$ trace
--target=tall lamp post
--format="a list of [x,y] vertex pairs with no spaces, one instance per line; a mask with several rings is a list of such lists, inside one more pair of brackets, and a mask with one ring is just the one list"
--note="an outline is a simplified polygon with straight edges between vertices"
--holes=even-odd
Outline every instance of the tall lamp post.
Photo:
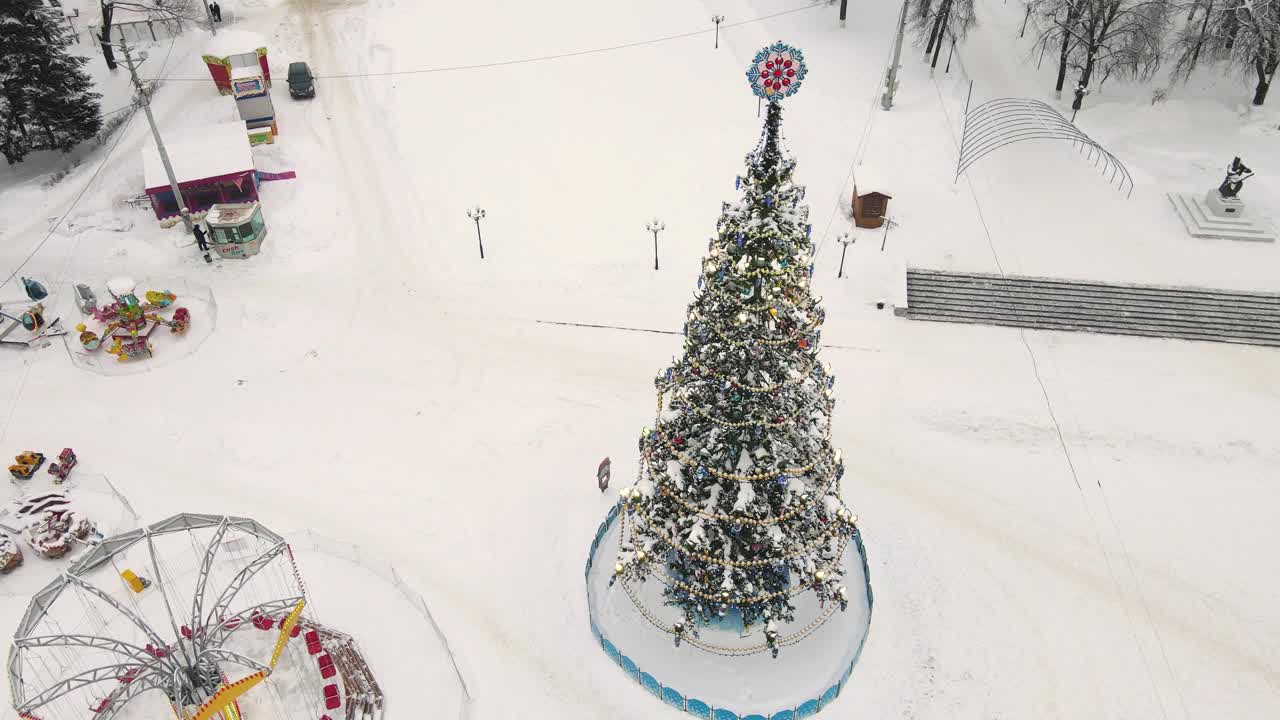
[[718,48],[718,39],[720,24],[724,21],[725,17],[722,15],[713,15],[712,19],[715,24],[716,28],[715,37],[715,48],[719,49]]
[[658,233],[665,229],[665,224],[656,217],[646,224],[646,229],[654,235],[654,269],[656,272],[659,268],[658,249]]
[[474,209],[467,210],[466,215],[476,223],[477,235],[480,255],[480,259],[484,259],[484,255],[483,244],[480,226],[480,221],[485,217],[486,213],[484,209],[477,205]]
[[840,264],[837,277],[841,278],[843,274],[843,268],[848,247],[856,242],[856,239],[851,237],[849,233],[843,233],[836,239],[843,245]]

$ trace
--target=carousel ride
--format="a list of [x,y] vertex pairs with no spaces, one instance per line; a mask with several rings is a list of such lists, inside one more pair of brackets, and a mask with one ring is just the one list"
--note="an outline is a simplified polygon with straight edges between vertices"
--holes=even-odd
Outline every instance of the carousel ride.
[[181,513],[155,524],[100,540],[47,586],[35,593],[15,633],[7,664],[12,705],[23,720],[51,720],[172,717],[182,720],[260,720],[375,719],[381,717],[382,695],[351,637],[319,625],[312,613],[303,618],[308,596],[290,548],[284,538],[249,518]]
[[[145,302],[140,301],[135,292],[136,284],[129,278],[118,278],[108,282],[108,291],[114,301],[101,307],[86,302],[81,309],[104,327],[98,332],[91,330],[83,323],[76,326],[80,342],[86,351],[93,352],[101,348],[121,362],[154,355],[150,337],[159,326],[166,326],[172,334],[184,334],[190,323],[190,312],[184,307],[171,308],[177,298],[173,292],[149,290],[145,292]],[[161,314],[171,310],[171,316],[165,317]]]

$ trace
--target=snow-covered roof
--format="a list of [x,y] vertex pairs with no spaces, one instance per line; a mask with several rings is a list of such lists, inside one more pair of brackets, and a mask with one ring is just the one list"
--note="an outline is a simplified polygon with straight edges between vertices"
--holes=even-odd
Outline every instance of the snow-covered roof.
[[260,65],[233,67],[230,73],[231,79],[240,79],[261,77],[263,73]]
[[107,283],[108,290],[113,296],[118,297],[134,292],[137,283],[131,278],[126,276],[112,277]]
[[[253,158],[243,122],[233,121],[215,125],[172,131],[162,130],[165,146],[179,184],[254,170]],[[145,189],[168,188],[169,182],[158,152],[153,142],[147,140],[142,148]]]
[[267,43],[265,37],[255,32],[239,30],[220,30],[215,37],[210,38],[209,43],[206,47],[205,54],[217,57],[253,52],[257,49],[267,47]]
[[859,195],[874,192],[878,192],[888,195],[892,195],[894,191],[891,174],[886,173],[882,166],[864,163],[854,166],[854,182]]
[[248,221],[258,207],[258,203],[230,203],[214,205],[206,215],[206,221],[213,225],[238,225]]

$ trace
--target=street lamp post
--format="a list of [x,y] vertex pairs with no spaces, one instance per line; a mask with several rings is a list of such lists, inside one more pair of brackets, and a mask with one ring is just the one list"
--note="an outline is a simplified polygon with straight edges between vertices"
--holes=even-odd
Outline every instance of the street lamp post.
[[658,233],[665,229],[665,224],[656,217],[646,224],[646,229],[654,235],[654,269],[656,272],[659,268],[658,247]]
[[715,37],[715,48],[719,49],[718,48],[718,39],[720,24],[724,21],[725,17],[722,15],[713,15],[712,19],[715,24],[716,28]]
[[480,259],[484,259],[484,254],[483,243],[480,226],[480,220],[484,218],[486,214],[485,210],[478,205],[473,209],[467,210],[466,215],[476,223],[477,235],[480,255]]
[[843,245],[840,264],[837,277],[842,278],[846,254],[849,246],[857,241],[853,237],[852,239],[849,233],[843,233],[836,239]]

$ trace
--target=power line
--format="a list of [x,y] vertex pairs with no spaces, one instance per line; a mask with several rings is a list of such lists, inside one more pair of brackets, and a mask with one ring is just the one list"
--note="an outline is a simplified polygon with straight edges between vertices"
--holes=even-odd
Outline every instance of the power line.
[[[125,134],[133,117],[131,113],[119,130],[117,135],[93,174],[81,189],[72,202],[45,236],[5,280],[0,283],[0,289],[12,281],[33,258],[59,228],[93,184]],[[171,40],[168,51],[161,67],[165,67],[169,61],[176,37]],[[132,104],[108,113],[104,116],[130,109],[136,110],[136,105]]]
[[133,116],[131,115],[119,132],[116,138],[98,166],[72,202],[45,236],[5,280],[0,283],[0,289],[8,284],[34,257],[58,229],[92,185],[124,135],[128,125],[131,121]]
[[[611,46],[539,56],[465,65],[449,66],[393,71],[323,75],[315,75],[315,79],[346,79],[440,73],[500,67],[540,62],[605,53],[688,38],[716,32],[714,28],[699,30]],[[813,4],[774,13],[732,23],[721,23],[720,28],[726,29],[745,25],[824,6],[826,4],[816,0]],[[207,82],[209,78],[161,78],[167,81],[196,82]]]

